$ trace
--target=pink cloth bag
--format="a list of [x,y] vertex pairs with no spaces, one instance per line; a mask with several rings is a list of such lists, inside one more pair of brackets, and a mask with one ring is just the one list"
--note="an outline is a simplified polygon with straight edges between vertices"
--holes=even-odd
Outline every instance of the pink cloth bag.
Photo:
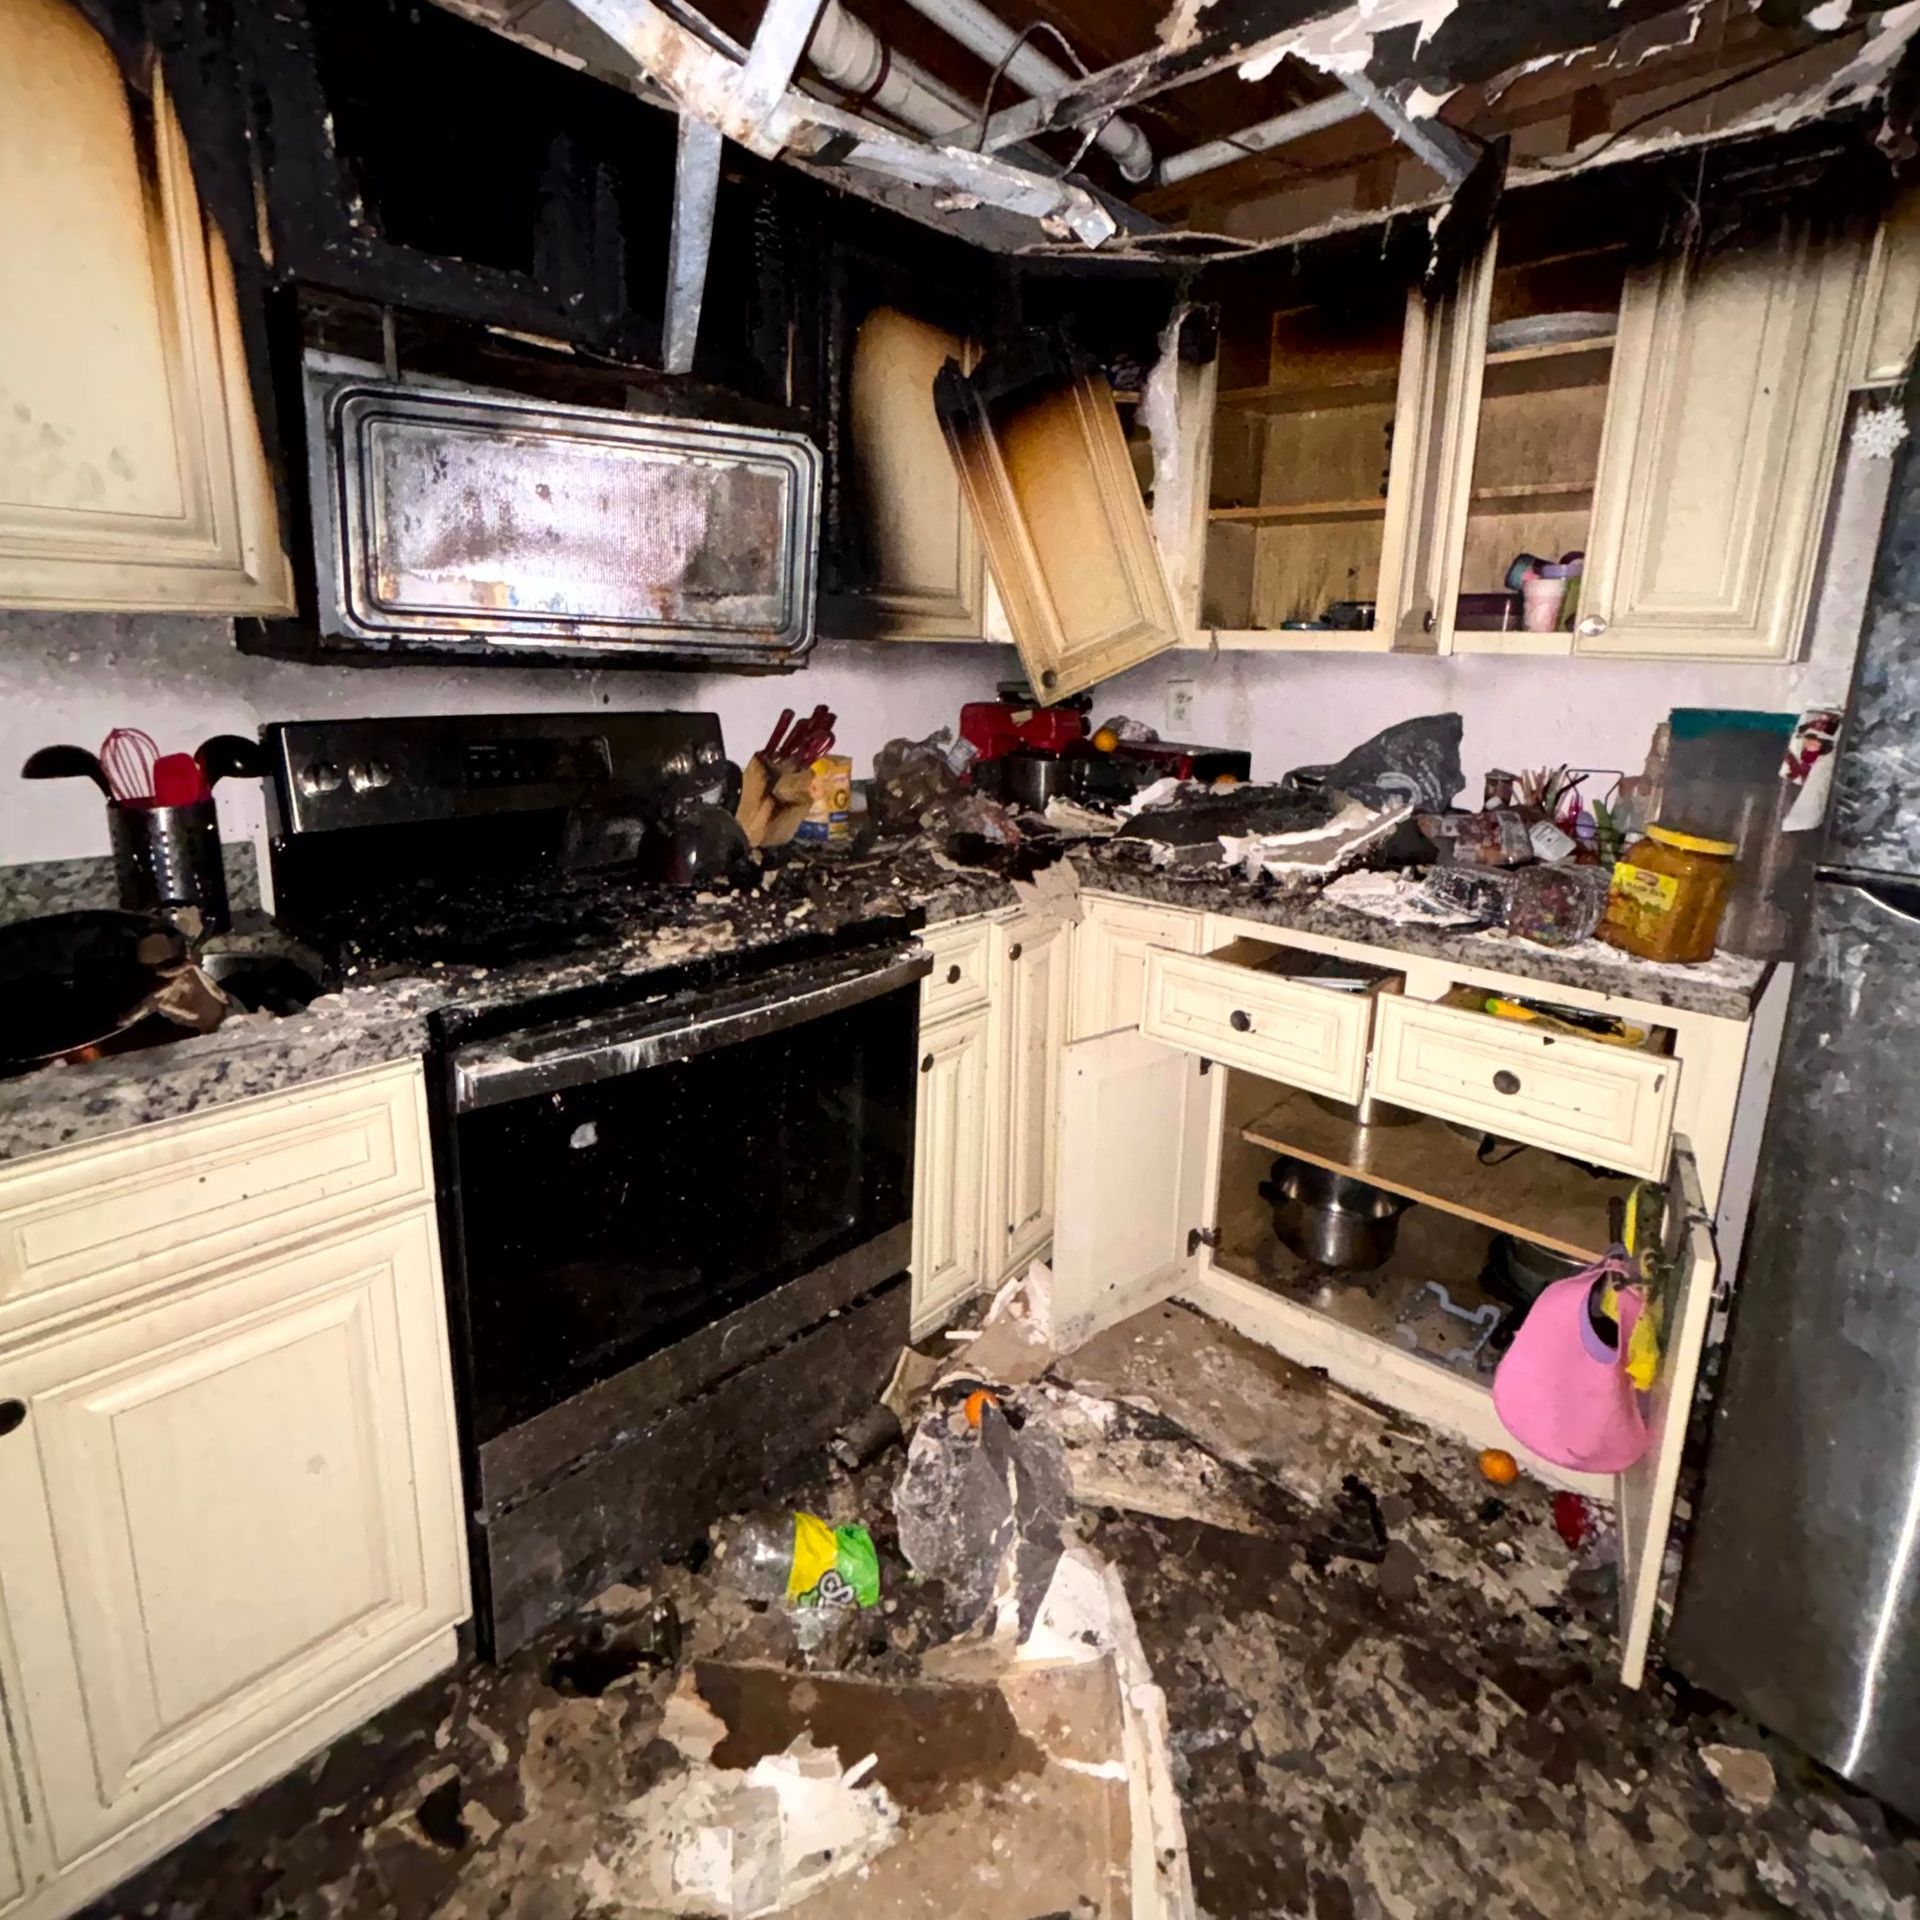
[[1609,1346],[1593,1328],[1588,1311],[1589,1297],[1625,1270],[1624,1263],[1603,1262],[1549,1285],[1535,1301],[1494,1377],[1493,1398],[1497,1415],[1511,1436],[1543,1459],[1577,1470],[1598,1473],[1621,1472],[1641,1458],[1650,1441],[1637,1393],[1625,1369],[1626,1348],[1643,1303],[1636,1287],[1620,1288],[1618,1349]]

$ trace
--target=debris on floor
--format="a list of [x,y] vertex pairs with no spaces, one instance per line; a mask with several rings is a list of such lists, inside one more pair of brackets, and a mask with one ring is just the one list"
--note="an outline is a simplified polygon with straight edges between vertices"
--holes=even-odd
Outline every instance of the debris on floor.
[[[1612,1678],[1611,1592],[1590,1538],[1563,1540],[1549,1492],[1527,1480],[1491,1488],[1468,1449],[1353,1397],[1171,1304],[1147,1310],[1062,1357],[1050,1352],[1044,1268],[1034,1270],[937,1358],[903,1361],[886,1401],[903,1439],[847,1468],[827,1454],[668,1563],[641,1569],[512,1661],[440,1680],[214,1825],[95,1911],[212,1920],[640,1920],[646,1915],[779,1913],[807,1920],[1051,1920],[1404,1919],[1433,1913],[1510,1920],[1780,1912],[1909,1920],[1920,1914],[1920,1835],[1729,1711],[1666,1680],[1629,1695]],[[786,1592],[800,1514],[833,1540],[865,1528],[878,1577],[872,1605],[801,1609]],[[739,1542],[771,1514],[789,1570],[770,1586],[737,1579]]]

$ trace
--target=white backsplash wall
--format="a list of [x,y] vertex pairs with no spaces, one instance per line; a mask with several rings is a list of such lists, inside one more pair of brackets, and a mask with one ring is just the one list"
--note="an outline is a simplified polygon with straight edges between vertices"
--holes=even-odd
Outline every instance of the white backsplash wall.
[[[741,759],[764,742],[783,706],[805,713],[822,701],[839,715],[837,750],[851,752],[861,773],[888,738],[955,725],[963,700],[991,696],[995,681],[1013,670],[1010,649],[821,641],[807,670],[791,676],[402,666],[381,669],[287,663],[240,654],[225,620],[153,616],[51,615],[0,611],[0,864],[107,853],[103,803],[88,781],[27,782],[17,777],[23,760],[40,745],[67,741],[94,749],[114,724],[144,726],[163,750],[189,750],[215,731],[252,736],[262,722],[308,718],[514,711],[683,708],[718,712],[730,754]],[[224,839],[256,838],[263,824],[259,782],[229,781],[217,788]]]
[[[1845,699],[1892,469],[1886,458],[1847,457],[1834,507],[1804,662],[1788,665],[1477,655],[1431,658],[1329,653],[1171,652],[1102,686],[1095,699],[1096,719],[1124,713],[1171,737],[1252,750],[1255,777],[1275,778],[1293,766],[1333,761],[1379,729],[1417,715],[1456,710],[1463,714],[1464,805],[1478,807],[1485,771],[1567,765],[1637,772],[1644,762],[1653,729],[1676,705],[1786,712]],[[1175,724],[1181,681],[1193,717]]]
[[[735,758],[761,744],[783,705],[804,712],[823,701],[840,715],[839,744],[863,775],[886,739],[956,725],[960,706],[1019,672],[1010,648],[822,640],[807,670],[788,677],[401,666],[383,669],[288,664],[238,654],[227,621],[156,617],[0,613],[0,864],[107,852],[100,799],[86,781],[25,783],[16,771],[34,747],[65,740],[93,748],[113,724],[144,725],[165,750],[188,749],[216,730],[252,735],[262,721],[336,716],[677,706],[718,711]],[[1251,749],[1256,776],[1273,779],[1295,765],[1330,761],[1392,721],[1455,708],[1464,715],[1465,804],[1476,807],[1485,770],[1561,764],[1638,771],[1656,724],[1677,704],[1785,711],[1841,699],[1848,685],[1891,463],[1851,458],[1843,474],[1806,662],[1791,666],[1471,656],[1441,660],[1330,654],[1169,653],[1097,690],[1096,718],[1123,711],[1170,736]],[[257,838],[263,821],[258,783],[228,782],[219,790],[224,837]],[[1174,722],[1173,683],[1185,682],[1192,717]]]

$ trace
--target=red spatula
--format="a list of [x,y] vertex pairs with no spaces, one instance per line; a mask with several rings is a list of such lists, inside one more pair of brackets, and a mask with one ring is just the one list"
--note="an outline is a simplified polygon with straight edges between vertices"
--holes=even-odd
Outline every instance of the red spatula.
[[168,753],[155,759],[152,774],[154,804],[163,807],[192,805],[208,797],[209,789],[200,765],[191,753]]

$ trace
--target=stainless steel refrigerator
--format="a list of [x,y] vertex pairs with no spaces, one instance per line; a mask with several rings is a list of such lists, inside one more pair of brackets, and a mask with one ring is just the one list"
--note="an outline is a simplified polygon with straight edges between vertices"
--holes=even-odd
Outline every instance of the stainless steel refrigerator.
[[1672,1666],[1911,1815],[1920,1816],[1920,461],[1910,440],[1894,480],[1874,571],[1852,711],[1843,731],[1822,864],[1790,1006],[1694,1533],[1689,1544],[1666,1656]]

